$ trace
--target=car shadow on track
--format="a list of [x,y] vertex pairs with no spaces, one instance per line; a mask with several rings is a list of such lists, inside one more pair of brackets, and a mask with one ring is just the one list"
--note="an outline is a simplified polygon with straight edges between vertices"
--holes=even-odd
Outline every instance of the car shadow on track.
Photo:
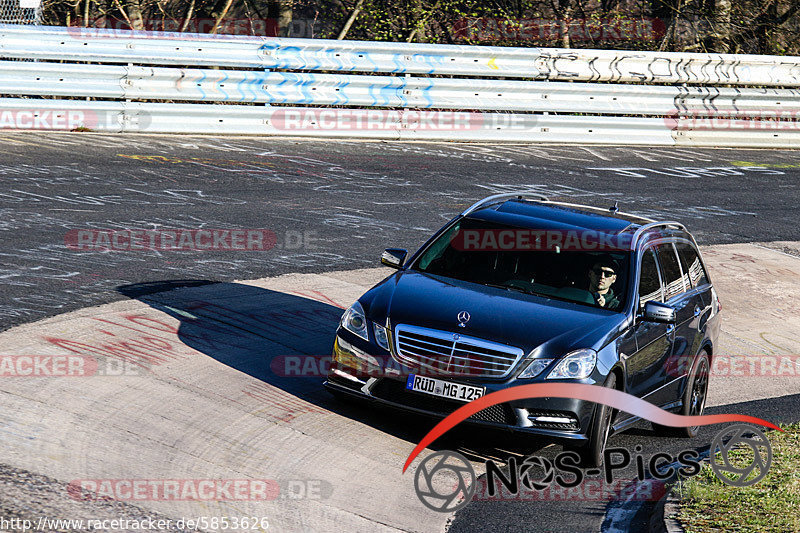
[[[265,289],[239,283],[217,283],[205,280],[183,280],[145,283],[118,287],[117,291],[130,298],[137,299],[179,320],[178,337],[185,345],[268,385],[252,389],[253,396],[281,411],[290,410],[303,414],[296,397],[316,407],[350,418],[412,443],[418,442],[438,421],[433,418],[411,414],[359,402],[342,402],[335,399],[322,387],[327,367],[319,362],[329,360],[337,326],[344,310],[326,301],[320,301],[297,295]],[[547,441],[476,426],[465,425],[454,429],[436,442],[433,448],[458,450],[474,460],[494,459],[503,461],[510,455],[524,456],[548,445]]]

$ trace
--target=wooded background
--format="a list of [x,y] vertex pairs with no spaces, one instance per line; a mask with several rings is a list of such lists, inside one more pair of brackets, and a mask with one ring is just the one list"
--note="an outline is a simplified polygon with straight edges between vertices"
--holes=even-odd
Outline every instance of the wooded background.
[[43,24],[225,33],[411,42],[588,48],[800,55],[800,0],[498,0],[490,1],[438,0],[43,0]]

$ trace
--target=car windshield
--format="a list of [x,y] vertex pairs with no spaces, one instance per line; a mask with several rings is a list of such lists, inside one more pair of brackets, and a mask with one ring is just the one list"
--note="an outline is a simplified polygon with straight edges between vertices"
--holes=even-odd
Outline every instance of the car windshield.
[[[416,271],[503,289],[620,311],[625,307],[630,252],[604,244],[597,231],[583,230],[581,235],[569,235],[579,230],[535,230],[505,226],[467,218],[462,218],[445,231],[428,247],[411,268]],[[594,235],[581,241],[587,232]]]

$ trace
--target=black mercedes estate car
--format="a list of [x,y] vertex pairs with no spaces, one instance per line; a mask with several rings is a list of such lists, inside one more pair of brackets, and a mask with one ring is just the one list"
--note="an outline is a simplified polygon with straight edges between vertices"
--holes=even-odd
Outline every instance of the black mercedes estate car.
[[[539,382],[583,383],[618,389],[674,412],[694,416],[703,412],[708,385],[709,371],[720,328],[719,302],[695,240],[681,223],[657,221],[608,209],[550,201],[542,197],[519,193],[491,196],[466,209],[437,232],[413,256],[401,249],[386,249],[380,262],[397,270],[358,299],[342,316],[333,348],[333,362],[324,386],[338,397],[359,398],[440,418],[481,395],[513,386]],[[555,398],[535,398],[496,405],[474,414],[467,422],[556,438],[581,452],[586,464],[600,464],[608,434],[620,431],[637,421],[635,417],[592,402]],[[655,428],[658,432],[694,436],[698,428]]]

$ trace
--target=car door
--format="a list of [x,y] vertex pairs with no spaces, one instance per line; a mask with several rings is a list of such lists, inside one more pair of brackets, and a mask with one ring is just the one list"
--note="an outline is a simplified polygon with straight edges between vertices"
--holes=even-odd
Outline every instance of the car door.
[[702,298],[693,290],[687,269],[682,268],[675,245],[671,242],[660,244],[656,247],[665,288],[665,302],[676,310],[676,323],[672,329],[672,352],[662,370],[664,391],[662,396],[664,403],[673,403],[679,400],[680,379],[689,371],[687,367],[691,362],[696,352],[695,348],[699,342],[697,318],[703,306]]
[[705,323],[711,311],[711,286],[695,246],[687,241],[679,241],[675,243],[686,292],[667,301],[676,309],[677,321],[675,335],[674,351],[667,369],[666,383],[667,393],[677,401],[681,390],[681,379],[688,373],[695,356],[699,351],[704,337]]
[[625,364],[629,392],[652,403],[660,404],[659,389],[663,383],[664,374],[663,367],[671,352],[670,325],[643,321],[640,316],[645,303],[652,300],[662,302],[664,289],[656,255],[652,247],[644,250],[639,263],[638,302],[639,307],[633,333],[636,343],[636,352],[629,356]]
[[713,296],[712,287],[699,254],[694,245],[687,242],[676,242],[676,246],[683,270],[686,274],[693,290],[696,295],[693,313],[697,318],[696,323],[696,337],[691,353],[696,354],[704,337],[705,323],[711,313]]

